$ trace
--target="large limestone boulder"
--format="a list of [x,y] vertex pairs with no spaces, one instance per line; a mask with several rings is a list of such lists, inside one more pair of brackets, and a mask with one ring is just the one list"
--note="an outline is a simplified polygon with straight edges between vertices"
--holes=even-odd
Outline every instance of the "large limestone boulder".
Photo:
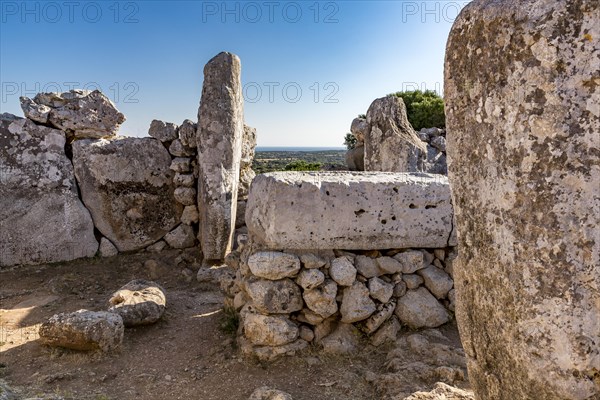
[[407,118],[406,107],[402,99],[395,96],[388,96],[374,100],[368,109],[366,122],[369,128],[365,130],[365,142],[364,167],[365,171],[410,172],[423,171],[427,153],[427,146],[419,138],[414,131]]
[[200,214],[200,241],[205,259],[223,259],[231,249],[237,205],[238,188],[242,151],[242,142],[244,134],[243,103],[241,80],[241,66],[239,58],[234,54],[223,52],[209,61],[204,68],[204,79],[201,102],[198,114],[198,127],[197,136],[199,172],[198,189],[198,207]]
[[159,240],[179,223],[183,207],[174,198],[173,171],[170,171],[171,157],[160,141],[152,138],[136,138],[131,137],[108,140],[80,140],[73,143],[73,163],[83,202],[91,212],[96,228],[114,244],[120,252],[141,249]]
[[97,90],[92,91],[84,90],[70,90],[69,92],[59,93],[39,93],[32,99],[25,97],[20,98],[21,106],[26,117],[42,124],[51,126],[66,132],[68,138],[99,138],[115,136],[119,127],[125,120],[125,116],[117,110],[113,103],[103,94]]
[[94,228],[91,216],[78,197],[72,165],[64,150],[66,140],[64,132],[35,124],[31,120],[19,118],[9,114],[1,114],[0,119],[0,266],[66,261],[82,257],[93,257],[98,249],[98,243],[94,236]]
[[442,248],[455,243],[452,227],[453,214],[447,178],[440,175],[395,173],[379,173],[277,172],[258,175],[252,185],[246,211],[246,221],[250,234],[267,247],[293,249],[344,249],[429,248]]
[[114,313],[103,311],[98,311],[79,310],[74,312],[57,314],[50,318],[41,325],[39,330],[40,340],[43,344],[77,350],[86,351],[92,350],[111,351],[116,349],[121,346],[124,334],[124,326],[123,321],[120,315]]
[[459,255],[453,265],[456,288],[456,314],[468,362],[470,380],[477,399],[591,399],[600,397],[598,374],[600,370],[600,242],[598,231],[600,225],[599,178],[600,90],[597,59],[600,53],[598,3],[593,1],[509,0],[477,0],[467,6],[456,21],[448,41],[445,70],[445,92],[449,167],[459,234]]

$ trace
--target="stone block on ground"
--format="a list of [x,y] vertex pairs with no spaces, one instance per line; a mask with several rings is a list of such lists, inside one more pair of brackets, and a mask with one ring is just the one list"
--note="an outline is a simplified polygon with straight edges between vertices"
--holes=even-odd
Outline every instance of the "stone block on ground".
[[79,310],[74,312],[57,314],[51,317],[41,325],[39,332],[41,342],[46,345],[66,348],[83,351],[100,350],[105,352],[114,350],[121,346],[124,333],[124,325],[121,316],[112,312],[98,311]]

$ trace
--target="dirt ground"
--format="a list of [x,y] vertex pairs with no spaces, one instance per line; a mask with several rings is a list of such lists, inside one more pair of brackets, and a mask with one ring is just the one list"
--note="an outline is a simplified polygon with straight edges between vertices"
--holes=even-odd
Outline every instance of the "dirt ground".
[[[297,400],[383,399],[388,397],[372,377],[386,373],[385,358],[394,345],[390,344],[379,348],[366,347],[364,351],[351,357],[323,355],[316,347],[296,357],[290,357],[268,364],[241,358],[236,349],[234,337],[222,328],[225,318],[222,308],[222,296],[217,286],[197,283],[195,276],[199,263],[191,261],[195,254],[188,254],[187,261],[177,263],[178,251],[172,250],[156,254],[148,253],[128,254],[106,259],[97,258],[57,264],[0,269],[0,378],[21,398],[40,396],[51,398],[108,400],[113,399],[159,399],[246,400],[257,387],[267,386],[288,392]],[[37,334],[40,324],[53,314],[81,309],[105,310],[111,294],[131,279],[152,279],[163,286],[167,293],[167,310],[162,320],[153,325],[126,330],[122,350],[111,354],[85,353],[47,347],[39,343]],[[451,324],[443,328],[445,336],[456,346],[460,346],[456,327]],[[422,389],[431,389],[435,381],[421,383]],[[159,264],[149,267],[143,263],[151,258]],[[468,387],[466,381],[459,386]]]

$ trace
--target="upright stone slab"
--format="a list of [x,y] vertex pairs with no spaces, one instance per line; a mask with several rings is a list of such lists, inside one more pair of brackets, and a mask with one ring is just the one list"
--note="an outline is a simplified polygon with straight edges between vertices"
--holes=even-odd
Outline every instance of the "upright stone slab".
[[242,88],[241,83],[241,66],[239,58],[234,54],[223,52],[209,61],[204,68],[204,79],[202,95],[198,116],[199,117],[197,136],[199,171],[198,192],[198,207],[200,214],[200,240],[205,259],[222,259],[230,250],[235,223],[242,148],[242,140],[244,133]]
[[8,114],[0,114],[0,266],[66,261],[78,258],[94,256],[98,248],[91,216],[78,197],[72,164],[65,154],[65,135],[62,131],[38,125],[28,119],[24,119]]
[[459,234],[459,256],[454,265],[457,317],[465,350],[469,360],[469,376],[478,399],[552,399],[600,399],[600,199],[600,91],[598,69],[600,26],[597,19],[599,8],[597,1],[511,0],[477,0],[467,6],[454,24],[447,46],[445,73],[445,94],[448,136],[449,169]]
[[96,228],[105,236],[122,252],[141,249],[157,241],[179,224],[183,208],[175,199],[173,178],[174,172],[170,170],[171,156],[159,140],[152,138],[137,138],[129,137],[106,140],[80,140],[73,143],[73,162],[83,201],[92,214]]
[[361,250],[395,248],[442,248],[456,243],[453,233],[453,212],[448,181],[444,176],[419,173],[327,172],[278,172],[258,175],[251,186],[246,213],[246,221],[250,234],[266,247],[274,249],[352,249]]
[[364,171],[411,172],[424,171],[427,152],[426,144],[420,140],[414,131],[407,118],[406,107],[402,99],[394,95],[374,100],[368,109],[366,123],[369,127],[365,130],[364,145]]

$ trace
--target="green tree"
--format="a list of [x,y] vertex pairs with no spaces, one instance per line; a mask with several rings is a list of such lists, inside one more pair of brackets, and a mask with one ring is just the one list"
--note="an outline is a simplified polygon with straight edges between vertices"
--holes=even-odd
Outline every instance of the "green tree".
[[397,92],[390,95],[402,98],[406,106],[408,119],[411,124],[416,131],[426,128],[436,127],[441,128],[445,128],[445,122],[444,103],[442,98],[434,91],[428,90],[424,91],[418,90],[413,91]]
[[356,145],[357,141],[356,137],[351,133],[347,133],[344,138],[344,144],[347,148],[349,150],[354,149]]
[[289,163],[285,166],[285,170],[288,171],[319,171],[321,168],[322,164],[317,162],[313,163],[307,163],[306,161],[302,160],[297,160]]

